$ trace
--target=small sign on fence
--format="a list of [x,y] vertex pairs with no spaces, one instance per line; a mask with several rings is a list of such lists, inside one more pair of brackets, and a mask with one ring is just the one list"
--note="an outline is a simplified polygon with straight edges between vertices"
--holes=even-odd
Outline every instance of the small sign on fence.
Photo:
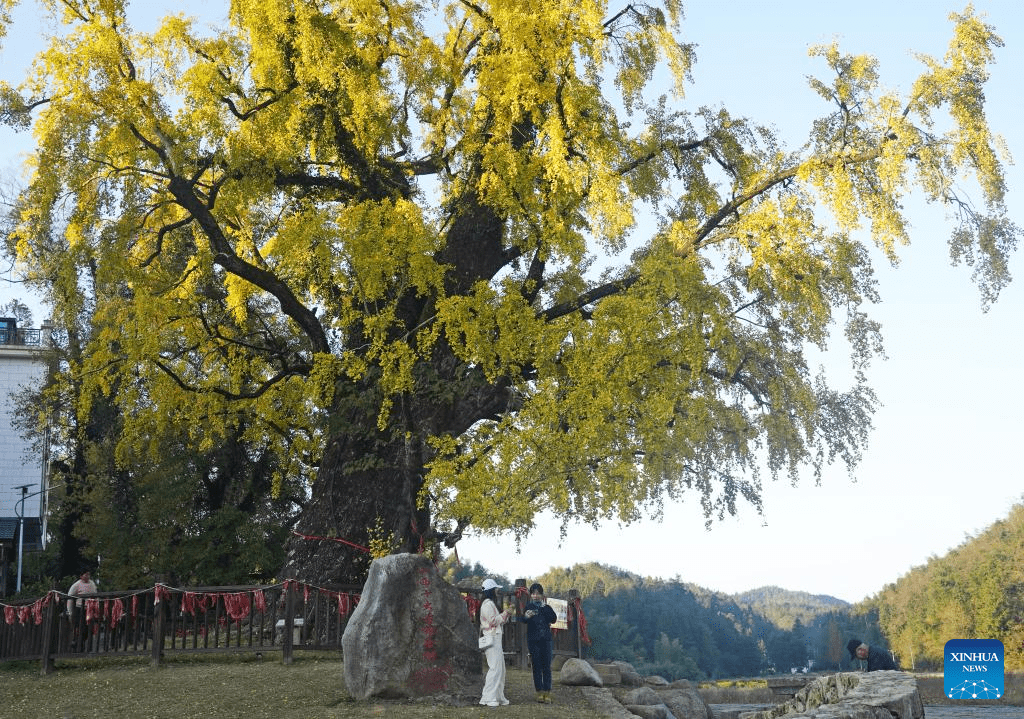
[[547,604],[553,608],[556,615],[556,621],[552,626],[553,629],[564,630],[568,628],[568,603],[566,600],[551,598],[547,598]]

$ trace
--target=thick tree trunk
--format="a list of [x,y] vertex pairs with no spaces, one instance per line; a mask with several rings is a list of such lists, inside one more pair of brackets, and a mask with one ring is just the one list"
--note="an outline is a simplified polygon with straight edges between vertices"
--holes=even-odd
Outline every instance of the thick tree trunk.
[[417,510],[417,498],[422,482],[423,471],[420,449],[397,433],[390,435],[375,433],[370,437],[348,432],[340,432],[329,439],[312,491],[312,497],[303,512],[289,541],[283,576],[317,584],[362,584],[366,577],[370,561],[369,547],[372,537],[395,540],[392,549],[396,551],[419,551],[429,528],[429,510]]
[[[419,551],[437,539],[431,530],[430,507],[416,508],[430,452],[424,438],[444,432],[457,436],[480,419],[497,417],[512,406],[509,380],[488,381],[481,370],[458,359],[443,338],[431,347],[430,358],[414,368],[416,390],[396,401],[389,427],[383,432],[376,430],[381,398],[372,375],[340,392],[331,424],[332,428],[308,505],[304,509],[289,544],[282,576],[315,583],[362,583],[366,578],[370,557],[367,550],[371,535],[394,539],[393,551]],[[471,195],[460,203],[438,261],[450,266],[445,281],[448,294],[468,291],[476,280],[492,277],[510,258],[502,247],[503,221]],[[410,291],[398,304],[398,316],[403,318],[403,332],[411,333],[430,313],[431,302]],[[353,345],[361,342],[361,333],[353,331]]]
[[459,536],[439,536],[433,531],[430,506],[417,507],[430,451],[424,438],[445,431],[457,436],[481,418],[495,418],[515,404],[507,382],[488,383],[479,368],[467,369],[442,345],[437,346],[431,361],[417,369],[419,393],[404,396],[392,412],[392,424],[383,433],[375,428],[380,405],[372,385],[357,388],[338,400],[328,442],[313,486],[311,499],[304,509],[289,544],[281,576],[319,584],[337,583],[361,584],[366,578],[370,560],[368,549],[372,532],[380,538],[393,538],[392,551],[421,551],[443,539],[451,547]]

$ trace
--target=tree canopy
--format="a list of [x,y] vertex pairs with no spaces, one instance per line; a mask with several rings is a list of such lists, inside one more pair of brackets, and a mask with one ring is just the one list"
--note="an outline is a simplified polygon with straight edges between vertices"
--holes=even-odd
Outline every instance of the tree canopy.
[[[837,460],[854,467],[866,443],[876,400],[863,373],[882,340],[867,310],[877,296],[872,274],[873,244],[892,260],[909,237],[901,200],[913,191],[949,209],[953,258],[972,264],[983,302],[991,302],[1009,279],[1006,260],[1019,231],[1005,216],[1000,144],[984,114],[986,67],[1002,40],[970,7],[952,17],[952,40],[944,58],[922,57],[922,73],[906,96],[882,90],[876,61],[829,46],[815,47],[823,72],[810,86],[824,102],[806,145],[787,149],[766,126],[716,107],[688,107],[684,92],[695,49],[677,40],[683,10],[678,0],[613,6],[603,3],[234,0],[224,26],[210,32],[181,16],[167,17],[153,33],[134,32],[122,0],[45,0],[59,24],[22,86],[0,88],[3,121],[35,132],[37,147],[7,247],[48,296],[57,326],[83,327],[80,358],[63,366],[81,387],[75,409],[82,418],[106,401],[116,406],[122,424],[111,455],[124,465],[146,450],[148,438],[185,432],[200,452],[232,439],[274,449],[276,482],[315,473],[284,572],[317,580],[360,578],[364,547],[376,538],[404,550],[441,540],[453,545],[465,529],[526,534],[541,511],[570,522],[635,521],[667,499],[695,495],[709,520],[734,512],[742,498],[759,510],[761,470],[793,479]],[[851,387],[837,389],[808,365],[807,347],[826,348],[834,333],[844,333],[856,372]]]

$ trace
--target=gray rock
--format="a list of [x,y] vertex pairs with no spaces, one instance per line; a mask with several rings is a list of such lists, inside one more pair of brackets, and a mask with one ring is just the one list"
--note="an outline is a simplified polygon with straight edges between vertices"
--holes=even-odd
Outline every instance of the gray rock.
[[659,692],[660,697],[677,719],[714,719],[713,713],[694,686],[687,681],[687,686],[679,686],[674,682],[671,688]]
[[602,719],[635,719],[635,715],[631,713],[617,700],[609,689],[603,688],[584,686],[580,690],[589,704]]
[[603,686],[603,682],[599,674],[590,664],[583,660],[576,658],[570,658],[565,663],[559,673],[559,680],[561,684],[571,686],[590,686],[599,687]]
[[593,666],[600,676],[604,685],[605,686],[621,684],[621,673],[619,667],[612,664],[594,664]]
[[625,686],[639,687],[644,685],[644,680],[632,665],[627,662],[621,661],[616,661],[611,664],[618,667],[620,671],[620,681]]
[[924,719],[924,711],[915,679],[911,674],[898,671],[879,671],[867,673],[842,673],[823,677],[813,681],[796,693],[793,699],[769,710],[740,714],[741,719],[775,719],[784,716],[788,719],[891,719]]
[[669,686],[668,680],[663,677],[657,675],[653,675],[645,678],[645,684],[649,686],[659,688],[663,688]]
[[656,705],[664,703],[657,693],[652,687],[642,687],[630,691],[625,694],[621,700],[624,705]]
[[628,711],[642,719],[676,719],[665,705],[661,704],[653,705],[630,705],[628,704],[624,706]]
[[360,701],[370,697],[393,698],[410,698],[439,695],[475,694],[482,683],[482,656],[477,647],[476,630],[461,594],[441,578],[428,556],[398,553],[373,561],[360,600],[347,625],[342,638],[345,684],[350,695]]

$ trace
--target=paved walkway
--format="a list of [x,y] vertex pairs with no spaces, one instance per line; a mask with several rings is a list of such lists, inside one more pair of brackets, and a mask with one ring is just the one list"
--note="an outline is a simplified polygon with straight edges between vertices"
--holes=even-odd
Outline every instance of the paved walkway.
[[[942,705],[925,705],[925,719],[1024,719],[1024,707],[1016,706]],[[736,719],[741,712],[755,711],[767,708],[763,705],[709,704],[716,719]]]
[[925,719],[1021,719],[1024,715],[1024,707],[1016,706],[940,705],[925,705]]

